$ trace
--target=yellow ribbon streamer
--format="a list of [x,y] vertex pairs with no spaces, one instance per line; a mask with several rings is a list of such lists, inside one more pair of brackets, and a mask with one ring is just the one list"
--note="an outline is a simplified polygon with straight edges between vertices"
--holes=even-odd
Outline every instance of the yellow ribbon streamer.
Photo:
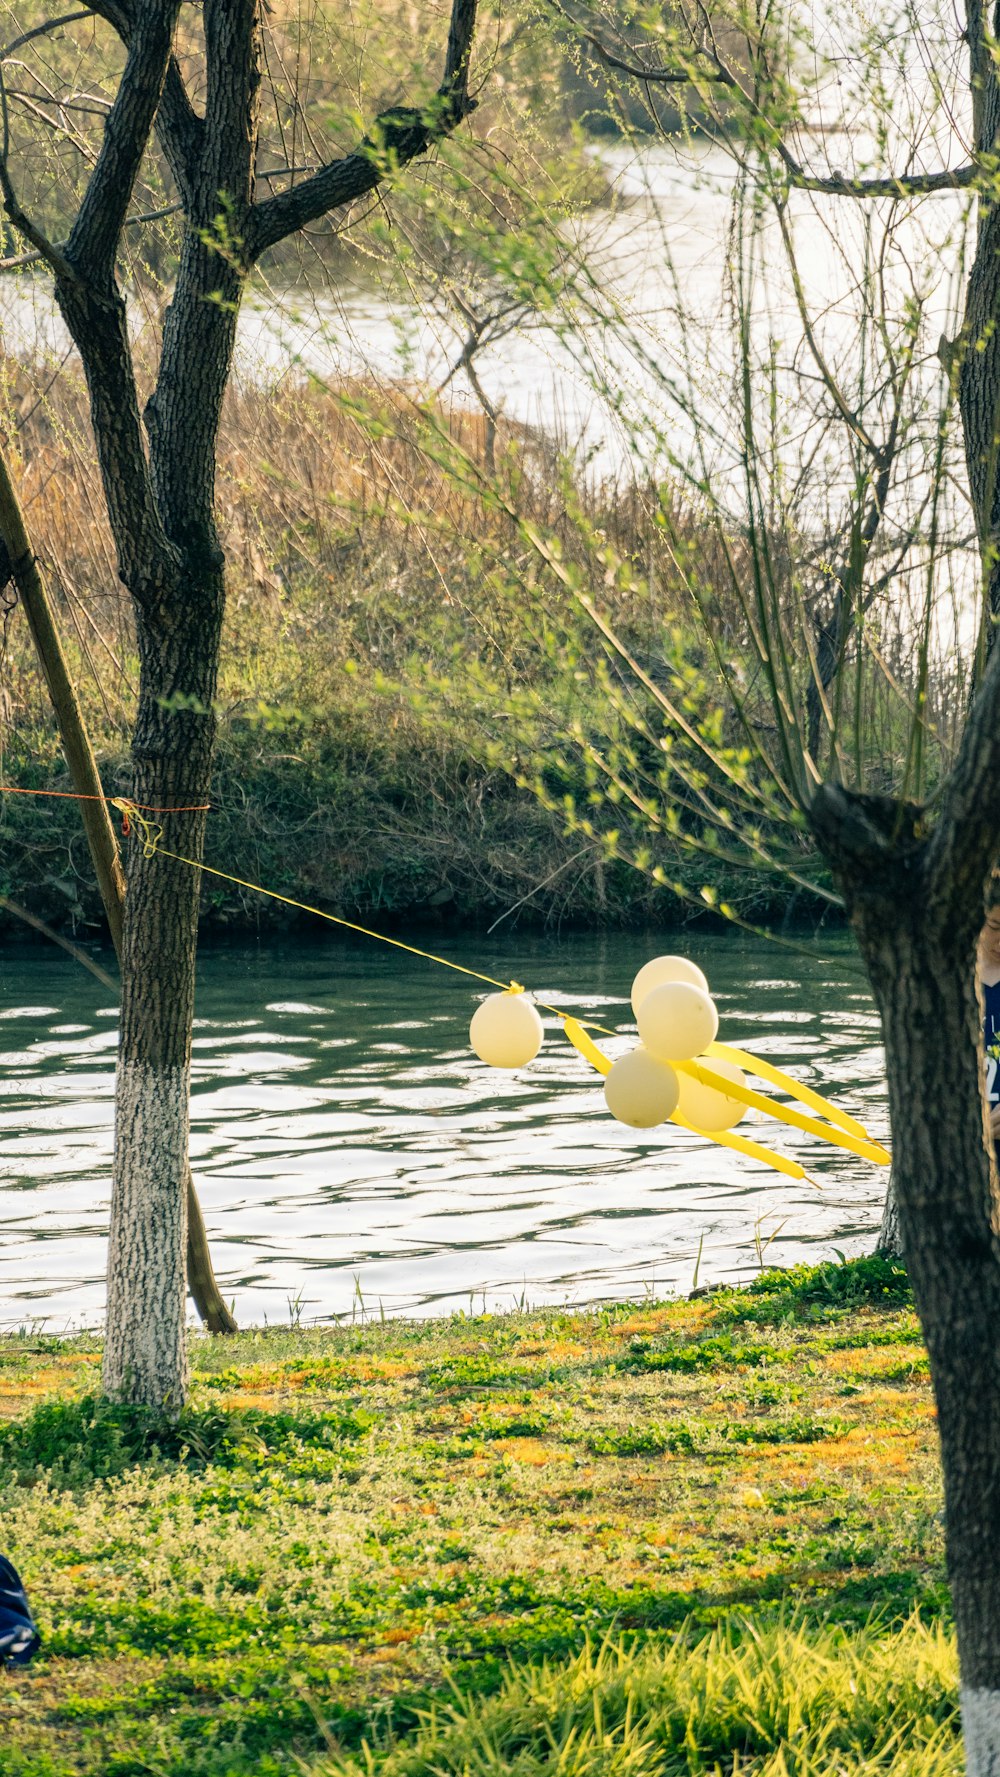
[[819,1189],[817,1181],[811,1179],[800,1164],[781,1155],[745,1137],[740,1136],[731,1131],[709,1133],[699,1129],[684,1118],[676,1111],[670,1120],[685,1130],[698,1136],[734,1150],[749,1158],[755,1159],[794,1179],[806,1178]]
[[818,1136],[823,1140],[851,1151],[880,1165],[890,1165],[891,1156],[881,1145],[869,1140],[861,1140],[836,1127],[776,1102],[750,1088],[739,1085],[710,1068],[703,1066],[700,1061],[670,1062],[673,1068],[724,1094],[790,1125]]
[[706,1056],[729,1061],[743,1067],[787,1093],[862,1140],[871,1140],[868,1130],[848,1114],[813,1090],[765,1060],[744,1049],[714,1041],[705,1051]]
[[571,1043],[586,1060],[600,1073],[605,1076],[611,1071],[612,1063],[597,1047],[578,1020],[570,1016],[564,1016],[563,1021],[564,1032]]
[[[793,1178],[803,1178],[808,1176],[800,1165],[747,1138],[724,1132],[710,1134],[697,1128],[675,1112],[670,1120],[689,1132],[737,1151]],[[605,1076],[610,1072],[612,1064],[609,1058],[600,1051],[578,1020],[565,1015],[563,1022],[565,1034],[573,1046],[598,1072]]]

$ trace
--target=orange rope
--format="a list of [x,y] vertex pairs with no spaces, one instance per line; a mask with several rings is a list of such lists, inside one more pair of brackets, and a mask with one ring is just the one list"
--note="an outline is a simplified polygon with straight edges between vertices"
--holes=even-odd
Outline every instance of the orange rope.
[[[18,794],[65,799],[100,801],[113,806],[119,799],[83,793],[33,789],[0,784],[0,794]],[[212,804],[192,805],[182,805],[170,807],[138,804],[130,805],[144,812],[159,813],[188,812],[208,812],[211,808]]]

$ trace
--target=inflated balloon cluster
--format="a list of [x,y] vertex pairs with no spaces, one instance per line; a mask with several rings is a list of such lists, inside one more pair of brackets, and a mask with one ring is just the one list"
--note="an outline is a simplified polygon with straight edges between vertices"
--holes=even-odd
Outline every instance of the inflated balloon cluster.
[[[646,963],[633,982],[631,1001],[641,1043],[612,1064],[605,1080],[605,1099],[614,1118],[632,1128],[649,1129],[664,1123],[679,1111],[686,1121],[706,1133],[726,1130],[738,1124],[748,1107],[736,1099],[679,1072],[674,1065],[703,1056],[718,1034],[719,1017],[704,974],[694,963],[680,956],[663,956]],[[499,1069],[515,1069],[528,1064],[540,1052],[544,1027],[534,1004],[522,993],[507,992],[490,995],[477,1009],[470,1027],[471,1046],[484,1062]],[[714,1061],[714,1069],[740,1086],[745,1083],[742,1071],[731,1063]]]
[[[662,956],[647,963],[636,976],[630,996],[640,1042],[614,1063],[600,1051],[581,1022],[554,1008],[569,1041],[604,1078],[605,1101],[614,1118],[630,1128],[649,1130],[669,1121],[795,1176],[805,1176],[800,1165],[731,1132],[752,1108],[884,1166],[891,1157],[853,1117],[763,1059],[716,1041],[720,1021],[703,972],[686,957]],[[479,1006],[470,1025],[470,1042],[479,1058],[496,1069],[517,1069],[533,1061],[542,1046],[544,1030],[537,1008],[516,983],[508,991],[489,995]],[[744,1067],[809,1108],[803,1111],[751,1090]]]
[[[745,1114],[746,1105],[672,1066],[703,1056],[718,1035],[719,1013],[708,991],[708,980],[697,966],[683,957],[655,958],[639,971],[632,986],[631,1001],[641,1042],[613,1064],[605,1080],[605,1098],[615,1119],[634,1128],[654,1128],[679,1113],[688,1123],[708,1134],[733,1128]],[[746,1085],[742,1071],[729,1062],[715,1061],[713,1069],[738,1085]]]

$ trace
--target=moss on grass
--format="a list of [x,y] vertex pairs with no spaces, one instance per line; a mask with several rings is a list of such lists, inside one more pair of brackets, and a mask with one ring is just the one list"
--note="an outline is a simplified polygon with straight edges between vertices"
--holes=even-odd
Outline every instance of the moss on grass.
[[[128,1776],[152,1770],[173,1777],[262,1777],[348,1757],[367,1740],[375,1767],[391,1772],[460,1769],[464,1728],[430,1729],[417,1712],[454,1690],[507,1717],[494,1717],[495,1763],[467,1761],[468,1771],[516,1769],[509,1726],[535,1692],[538,1661],[552,1661],[578,1694],[605,1693],[607,1670],[590,1671],[604,1638],[631,1635],[661,1722],[675,1643],[706,1659],[707,1636],[771,1632],[779,1617],[817,1661],[832,1624],[856,1651],[859,1636],[900,1636],[899,1669],[921,1660],[915,1621],[947,1623],[935,1426],[919,1330],[901,1272],[871,1263],[769,1274],[750,1292],[720,1291],[691,1302],[239,1335],[195,1340],[192,1402],[174,1429],[95,1401],[96,1341],[0,1341],[0,1496],[4,1546],[23,1569],[45,1638],[45,1654],[26,1672],[0,1680],[1,1777]],[[659,1727],[637,1763],[620,1721],[604,1755],[540,1755],[538,1703],[522,1769],[588,1772],[735,1769],[724,1736],[676,1767]],[[945,1771],[953,1752],[952,1683],[938,1678],[929,1720],[933,1762],[907,1765],[844,1763],[844,1769]],[[772,1769],[758,1746],[739,1770]]]

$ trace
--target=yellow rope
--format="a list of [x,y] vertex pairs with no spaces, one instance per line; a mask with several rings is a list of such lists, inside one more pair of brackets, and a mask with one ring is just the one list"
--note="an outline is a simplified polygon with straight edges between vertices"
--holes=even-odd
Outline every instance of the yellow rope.
[[524,993],[524,986],[512,980],[505,982],[377,932],[298,900],[168,850],[160,844],[164,828],[145,819],[134,804],[122,797],[113,801],[127,821],[138,828],[144,857],[150,859],[156,856],[167,858],[315,916],[343,928],[448,968],[507,992]]
[[[681,1071],[783,1121],[884,1165],[890,1157],[880,1145],[869,1140],[862,1126],[815,1093],[746,1052],[712,1044],[709,1055],[739,1057],[765,1077],[781,1085],[839,1127],[832,1127],[763,1096],[695,1063],[674,1063]],[[282,894],[162,847],[163,826],[147,819],[138,806],[126,798],[114,798],[111,803],[122,813],[125,832],[136,826],[145,858],[163,857],[310,914],[328,922],[512,994],[524,993],[524,987],[516,981],[505,982]],[[612,1065],[586,1034],[587,1028],[612,1037],[619,1034],[596,1024],[585,1024],[559,1008],[538,1000],[534,1003],[561,1020],[569,1041],[599,1072],[606,1073]],[[707,1137],[758,1159],[791,1176],[807,1176],[799,1166],[745,1138],[720,1134]],[[683,1128],[693,1128],[680,1117],[674,1118]]]

